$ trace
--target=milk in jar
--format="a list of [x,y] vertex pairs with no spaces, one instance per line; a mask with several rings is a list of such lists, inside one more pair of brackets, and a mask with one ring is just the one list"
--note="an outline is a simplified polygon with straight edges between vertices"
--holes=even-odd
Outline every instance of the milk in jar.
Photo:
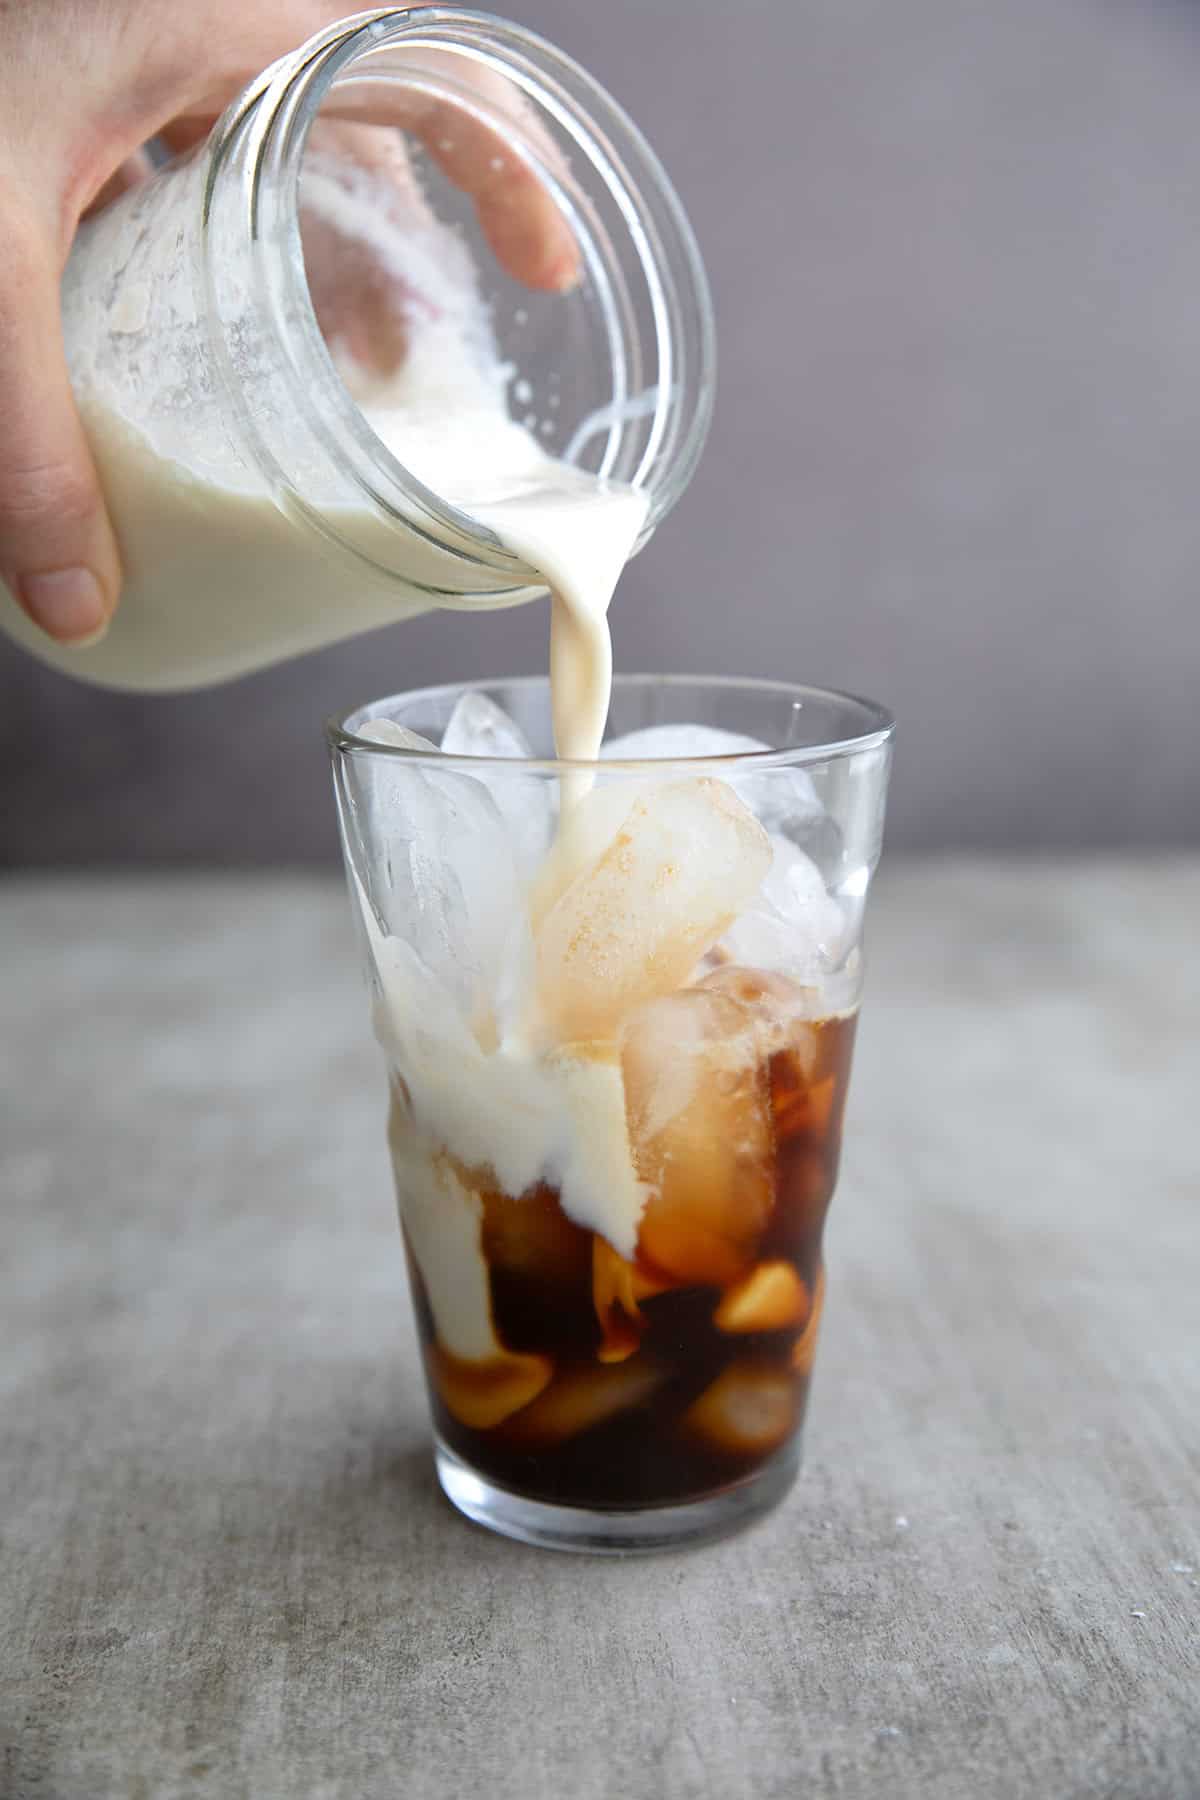
[[[661,167],[631,122],[588,76],[533,34],[478,14],[435,10],[369,15],[333,28],[265,73],[225,115],[206,146],[84,224],[62,283],[71,376],[118,535],[126,579],[109,633],[89,649],[56,647],[1,593],[0,622],[35,655],[78,677],[121,688],[168,692],[218,681],[429,609],[508,606],[552,593],[552,651],[561,752],[587,757],[600,741],[611,661],[604,615],[620,570],[681,492],[700,451],[712,403],[713,333],[707,286],[687,221]],[[331,171],[320,140],[327,118],[369,104],[372,120],[411,121],[416,97],[449,131],[482,128],[554,196],[578,249],[579,280],[569,293],[533,293],[508,277],[493,258],[470,203],[411,136],[418,202],[392,219],[368,170],[359,183]],[[411,298],[405,353],[394,369],[365,369],[320,330],[306,278],[302,221],[316,214],[354,234],[361,221]]]

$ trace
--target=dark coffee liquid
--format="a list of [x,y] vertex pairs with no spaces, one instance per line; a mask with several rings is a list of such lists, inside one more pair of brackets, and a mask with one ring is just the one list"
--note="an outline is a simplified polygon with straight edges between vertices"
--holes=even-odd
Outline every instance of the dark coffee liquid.
[[[739,1272],[731,1283],[683,1281],[639,1252],[632,1266],[562,1213],[555,1189],[543,1185],[515,1198],[497,1191],[486,1170],[464,1172],[483,1200],[482,1248],[487,1259],[495,1332],[507,1351],[528,1353],[544,1384],[533,1400],[483,1428],[462,1418],[488,1412],[488,1366],[452,1363],[438,1344],[420,1270],[408,1257],[436,1429],[445,1443],[486,1478],[537,1500],[600,1509],[628,1509],[684,1502],[714,1494],[754,1473],[786,1446],[802,1425],[823,1295],[821,1244],[825,1215],[835,1182],[855,1020],[851,1017],[796,1025],[796,1041],[770,1051],[757,1072],[769,1091],[770,1169],[755,1191],[768,1205],[753,1242],[738,1244]],[[615,1284],[624,1299],[608,1302]]]

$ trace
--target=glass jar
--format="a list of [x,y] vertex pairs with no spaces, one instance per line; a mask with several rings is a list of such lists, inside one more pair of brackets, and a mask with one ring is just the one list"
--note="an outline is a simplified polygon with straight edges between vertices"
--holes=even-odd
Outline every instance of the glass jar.
[[366,12],[332,27],[266,70],[226,112],[204,144],[82,226],[62,283],[70,371],[121,545],[126,584],[108,636],[92,648],[63,650],[42,636],[0,589],[0,620],[43,660],[110,686],[165,690],[211,683],[432,607],[507,607],[542,595],[545,584],[489,528],[425,484],[389,450],[352,397],[318,324],[311,288],[313,246],[302,235],[302,186],[313,123],[355,117],[404,126],[435,113],[445,130],[483,131],[548,191],[576,246],[580,277],[568,293],[535,291],[510,278],[492,254],[469,197],[443,174],[426,147],[406,138],[436,228],[466,243],[497,353],[511,369],[509,408],[550,453],[597,477],[641,488],[648,506],[641,544],[685,488],[706,436],[715,384],[711,298],[692,231],[659,161],[624,112],[580,67],[533,33],[485,14],[439,6]]
[[329,726],[345,863],[392,1093],[387,1134],[433,1419],[437,1475],[448,1498],[471,1519],[526,1542],[564,1549],[628,1552],[696,1541],[745,1524],[779,1502],[795,1478],[825,1292],[823,1232],[836,1181],[862,974],[864,909],[881,842],[893,723],[883,708],[851,696],[778,682],[625,674],[614,681],[609,736],[579,806],[562,822],[557,795],[568,766],[553,760],[552,702],[545,678],[439,687],[373,701]]

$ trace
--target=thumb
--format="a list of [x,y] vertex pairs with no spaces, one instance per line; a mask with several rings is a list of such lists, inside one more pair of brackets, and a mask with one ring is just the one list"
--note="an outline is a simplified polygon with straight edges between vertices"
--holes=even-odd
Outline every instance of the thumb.
[[61,330],[58,253],[52,236],[12,206],[0,206],[0,242],[5,246],[0,268],[0,576],[35,623],[60,642],[81,645],[103,634],[116,602],[120,581],[118,552],[68,378]]

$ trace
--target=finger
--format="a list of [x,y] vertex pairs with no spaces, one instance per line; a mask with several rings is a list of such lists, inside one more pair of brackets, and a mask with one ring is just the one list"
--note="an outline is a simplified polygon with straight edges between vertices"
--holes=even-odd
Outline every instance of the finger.
[[153,165],[146,151],[138,151],[120,164],[105,181],[89,202],[82,216],[86,218],[119,197],[123,193],[143,183],[153,172]]
[[417,112],[412,127],[429,153],[450,180],[474,200],[485,237],[503,269],[529,287],[560,292],[574,288],[580,277],[579,251],[570,228],[542,180],[499,132],[451,102],[431,101]]
[[[325,105],[323,117],[393,123],[412,132],[451,181],[474,200],[483,233],[498,261],[510,275],[530,287],[562,292],[574,287],[580,278],[581,260],[574,234],[543,179],[501,130],[458,101],[411,85],[372,80],[341,91],[335,87]],[[557,176],[567,171],[563,154],[523,95],[506,78],[488,70],[471,68],[468,85],[479,101],[501,120],[510,121],[545,169]],[[464,80],[457,60],[436,52],[425,52],[413,72]]]
[[119,559],[96,474],[70,389],[61,336],[58,260],[49,236],[28,219],[9,210],[0,220],[0,237],[5,249],[0,275],[0,576],[36,624],[58,641],[77,645],[96,640],[108,625],[120,584]]

